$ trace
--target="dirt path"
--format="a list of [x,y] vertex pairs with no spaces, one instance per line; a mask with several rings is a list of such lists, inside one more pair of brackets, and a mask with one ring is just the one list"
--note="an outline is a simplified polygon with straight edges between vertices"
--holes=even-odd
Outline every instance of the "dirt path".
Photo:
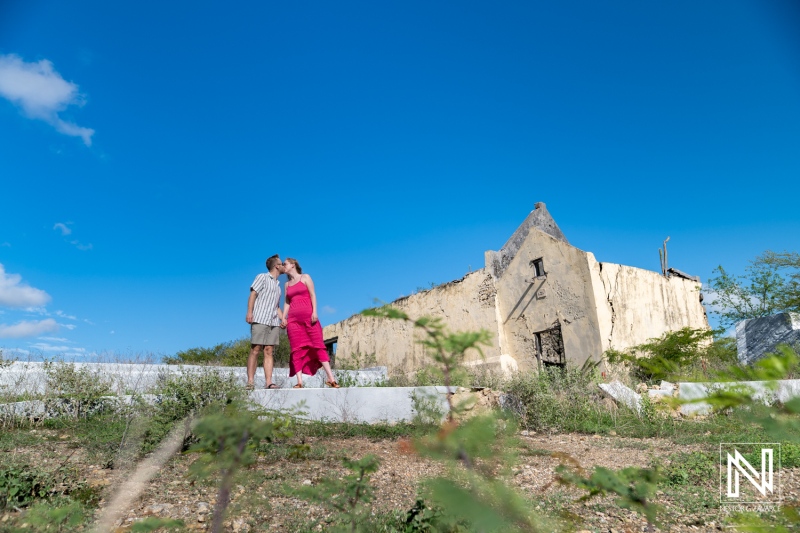
[[[313,448],[309,459],[296,462],[285,461],[273,462],[268,458],[261,458],[234,492],[229,521],[230,531],[291,531],[303,523],[315,519],[324,520],[327,514],[323,508],[286,495],[286,487],[315,484],[323,477],[344,473],[340,459],[345,456],[356,459],[372,453],[381,459],[381,469],[371,477],[375,488],[375,509],[405,511],[412,507],[416,499],[419,480],[441,472],[439,465],[404,451],[398,440],[375,441],[363,438],[306,440]],[[581,494],[575,489],[554,484],[554,470],[562,461],[550,453],[566,454],[586,467],[597,465],[615,469],[631,466],[648,467],[655,460],[665,461],[673,453],[698,451],[711,452],[696,446],[679,446],[662,439],[631,439],[568,434],[542,435],[522,433],[521,440],[524,446],[510,483],[531,497],[541,500],[541,511],[557,512],[577,530],[618,533],[645,531],[646,522],[634,513],[617,507],[610,498],[597,498],[585,503],[576,501]],[[213,486],[187,481],[186,472],[194,457],[184,455],[174,458],[152,483],[144,497],[131,507],[123,524],[150,515],[184,519],[189,528],[201,531],[207,528],[215,493]],[[716,531],[724,516],[718,505],[717,479],[710,479],[706,487],[686,486],[680,491],[658,493],[658,501],[665,509],[666,524],[658,531]],[[800,492],[800,471],[784,470],[783,484],[784,496],[796,501]]]

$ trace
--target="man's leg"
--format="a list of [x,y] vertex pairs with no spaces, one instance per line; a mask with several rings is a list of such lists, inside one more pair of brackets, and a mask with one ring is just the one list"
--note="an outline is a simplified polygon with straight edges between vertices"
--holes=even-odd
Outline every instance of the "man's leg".
[[274,362],[273,357],[274,350],[274,346],[270,345],[266,345],[264,348],[264,352],[263,367],[265,375],[266,387],[269,388],[272,383],[272,378]]
[[257,357],[260,350],[265,347],[261,345],[252,344],[251,347],[247,362],[247,385],[250,386],[254,385],[254,377],[257,365]]

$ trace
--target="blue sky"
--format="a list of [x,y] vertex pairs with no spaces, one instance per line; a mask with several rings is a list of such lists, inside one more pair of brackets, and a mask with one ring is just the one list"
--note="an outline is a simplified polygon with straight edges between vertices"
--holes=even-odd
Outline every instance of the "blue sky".
[[7,0],[0,5],[0,346],[36,357],[155,356],[239,338],[250,332],[244,319],[249,285],[270,254],[295,257],[316,281],[323,324],[341,320],[379,300],[387,301],[482,267],[484,250],[500,248],[537,201],[544,201],[572,244],[594,253],[599,260],[659,270],[658,248],[669,235],[670,265],[707,280],[717,264],[737,272],[764,249],[798,251],[800,242],[800,32],[800,8],[794,1],[434,2],[131,2]]

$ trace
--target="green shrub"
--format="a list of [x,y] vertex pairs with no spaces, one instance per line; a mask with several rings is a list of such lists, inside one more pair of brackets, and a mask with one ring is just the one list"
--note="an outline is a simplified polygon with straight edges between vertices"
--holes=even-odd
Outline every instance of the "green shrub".
[[661,337],[623,351],[611,349],[604,354],[610,364],[626,364],[635,379],[651,383],[663,380],[708,380],[712,374],[737,362],[736,344],[734,339],[725,337],[715,339],[714,335],[721,332],[686,327],[677,331],[666,333]]
[[[210,348],[198,347],[178,352],[173,356],[165,356],[162,361],[167,364],[215,365],[220,366],[246,366],[251,346],[249,337],[244,337],[237,340],[222,343]],[[282,329],[279,336],[279,345],[274,348],[273,355],[275,367],[287,367],[290,360],[291,354],[287,335]]]
[[688,485],[704,485],[711,481],[715,481],[719,477],[718,463],[719,459],[716,457],[712,457],[701,452],[696,451],[690,453],[680,452],[669,456],[669,464],[661,468],[662,474],[662,483],[668,486],[678,487]]
[[182,420],[191,414],[196,413],[213,405],[224,406],[242,397],[243,393],[233,373],[221,373],[210,369],[202,371],[184,371],[179,374],[168,374],[161,376],[154,392],[158,398],[152,410],[148,426],[143,435],[143,452],[151,451],[167,435],[175,422]]
[[27,466],[16,465],[0,467],[0,510],[9,507],[25,507],[37,499],[46,497],[49,493],[53,486],[51,476],[47,472]]
[[43,365],[46,378],[45,402],[47,411],[57,416],[74,417],[84,417],[112,404],[106,397],[114,395],[113,383],[110,377],[99,371],[69,363],[48,361]]
[[15,522],[21,522],[20,529],[11,529],[12,532],[24,532],[31,531],[37,533],[63,533],[75,531],[85,531],[84,526],[90,514],[81,503],[65,496],[48,501],[37,501],[22,515]]
[[603,407],[597,384],[597,377],[594,369],[562,368],[547,367],[538,372],[531,371],[518,373],[511,378],[506,385],[507,399],[505,405],[515,413],[523,427],[537,431],[550,430],[592,432],[614,426],[611,413]]

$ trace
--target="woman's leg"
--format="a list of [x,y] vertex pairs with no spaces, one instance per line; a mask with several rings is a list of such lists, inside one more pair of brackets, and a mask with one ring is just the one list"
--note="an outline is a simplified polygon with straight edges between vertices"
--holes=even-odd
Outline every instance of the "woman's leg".
[[336,381],[331,369],[329,361],[321,361],[321,365],[322,365],[330,382],[334,382]]

